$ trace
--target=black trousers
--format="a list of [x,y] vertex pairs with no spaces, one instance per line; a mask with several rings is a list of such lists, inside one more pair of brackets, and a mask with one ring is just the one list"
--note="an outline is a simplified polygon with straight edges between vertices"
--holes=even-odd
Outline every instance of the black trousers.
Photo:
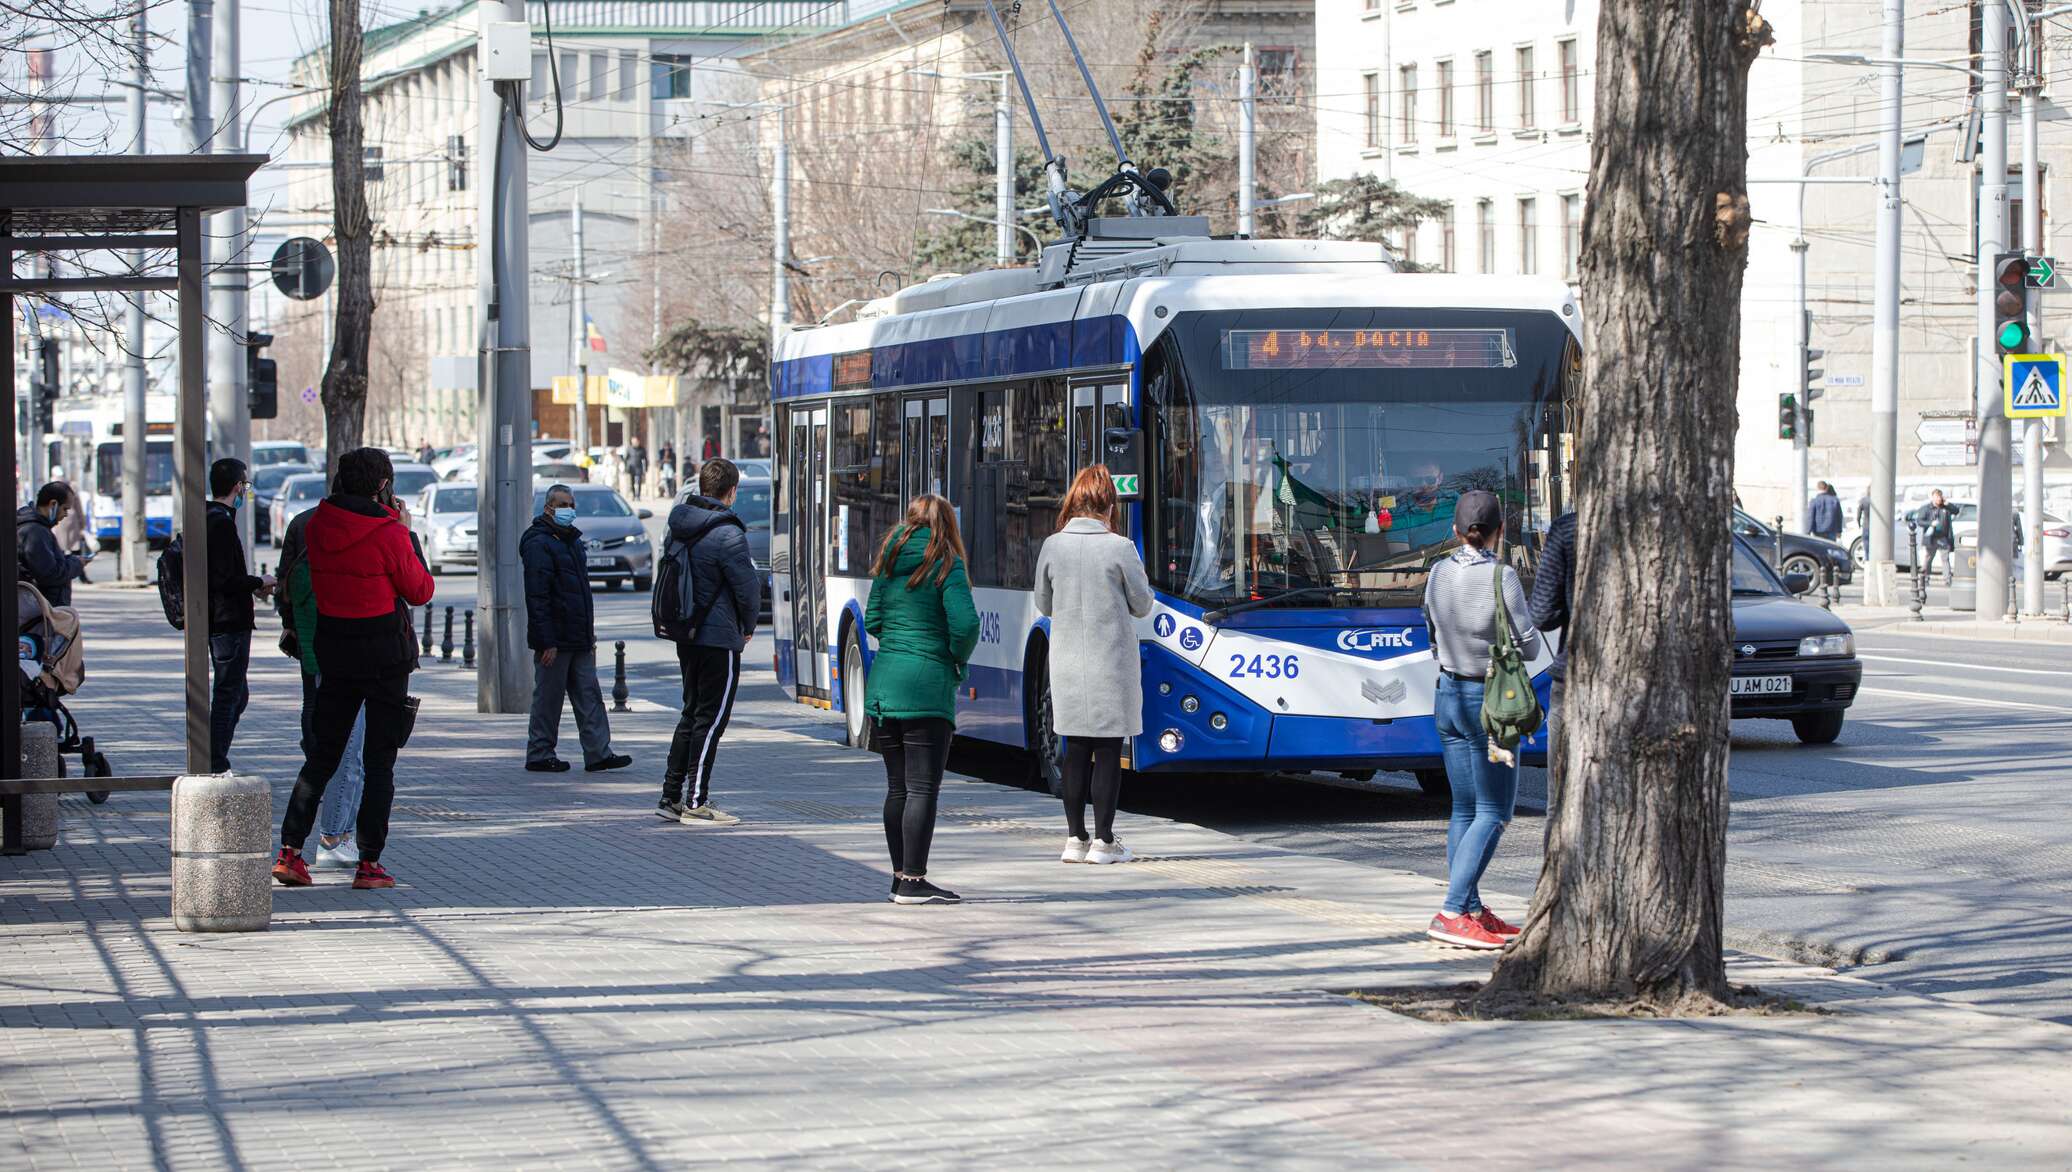
[[1113,821],[1119,803],[1121,738],[1068,737],[1063,768],[1063,800],[1070,833],[1076,838],[1087,838],[1084,814],[1090,786],[1095,815],[1095,832],[1104,841],[1113,841]]
[[693,807],[708,804],[712,768],[731,715],[740,676],[740,651],[679,643],[677,649],[682,681],[683,709],[672,739],[665,770],[664,797]]
[[378,861],[385,843],[394,795],[394,766],[407,717],[408,671],[378,678],[322,675],[316,691],[305,763],[299,774],[283,821],[282,844],[300,850],[316,821],[323,794],[339,764],[363,704],[367,713],[364,749],[365,781],[357,816],[356,837],[362,861]]
[[887,794],[883,813],[885,832],[892,865],[897,873],[916,877],[925,875],[936,820],[939,794],[953,729],[948,719],[932,718],[880,720],[879,739],[887,774]]

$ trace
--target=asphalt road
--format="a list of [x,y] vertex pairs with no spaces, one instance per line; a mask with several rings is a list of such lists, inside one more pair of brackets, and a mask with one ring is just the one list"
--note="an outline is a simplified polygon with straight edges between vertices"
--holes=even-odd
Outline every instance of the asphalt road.
[[[1880,630],[1859,633],[1865,683],[1838,744],[1802,747],[1782,720],[1737,722],[1731,770],[1727,921],[1730,945],[1757,952],[1861,969],[1864,976],[2000,1012],[2072,1024],[2072,824],[2063,814],[2072,774],[2063,748],[2072,735],[2072,658],[2057,646],[1907,635]],[[1272,845],[1444,878],[1445,806],[1421,798],[1408,775],[1383,774],[1378,785],[1355,789],[1313,780],[1203,776],[1133,776],[1125,792],[1126,809],[1178,819]],[[646,594],[599,593],[601,671],[610,690],[611,642],[624,639],[633,696],[669,705],[677,698],[673,654],[648,633]],[[1545,774],[1529,769],[1521,780],[1519,813],[1484,883],[1500,911],[1515,918],[1538,876]],[[834,717],[790,703],[774,683],[766,634],[750,647],[737,720],[818,727],[831,738],[840,735]],[[991,780],[1019,784],[1026,772],[1017,754],[961,746],[952,767]],[[474,578],[442,577],[435,606],[473,606]]]

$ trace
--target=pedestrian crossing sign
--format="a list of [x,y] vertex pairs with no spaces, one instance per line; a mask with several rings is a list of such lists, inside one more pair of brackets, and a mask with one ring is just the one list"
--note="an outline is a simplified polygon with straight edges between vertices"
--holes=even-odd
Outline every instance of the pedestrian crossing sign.
[[2015,354],[2004,357],[2004,375],[2005,415],[2011,419],[2061,417],[2067,414],[2065,395],[2065,356],[2061,354],[2031,355]]

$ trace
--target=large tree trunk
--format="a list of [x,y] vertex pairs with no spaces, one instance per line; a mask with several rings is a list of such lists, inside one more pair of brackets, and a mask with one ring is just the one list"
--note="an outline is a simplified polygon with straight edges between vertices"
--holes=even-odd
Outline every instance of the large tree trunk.
[[1500,961],[1483,997],[1636,998],[1662,1004],[1725,994],[1722,930],[1729,722],[1731,506],[1742,283],[1749,221],[1745,188],[1747,71],[1770,33],[1751,0],[1606,0],[1599,16],[1595,132],[1581,262],[1588,370],[1579,441],[1577,573],[1564,705],[1550,788],[1545,862],[1522,935]]
[[361,73],[362,37],[359,0],[330,0],[331,55],[329,128],[333,168],[335,237],[338,254],[336,308],[332,347],[323,377],[321,395],[326,425],[327,467],[335,471],[339,455],[363,445],[364,417],[369,381],[369,345],[374,301],[371,276],[371,220],[365,196]]

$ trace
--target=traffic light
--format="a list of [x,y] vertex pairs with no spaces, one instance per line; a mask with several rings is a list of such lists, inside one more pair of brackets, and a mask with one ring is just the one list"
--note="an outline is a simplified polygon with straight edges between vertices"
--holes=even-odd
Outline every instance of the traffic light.
[[2028,316],[2028,300],[2025,288],[2025,280],[2030,264],[2026,254],[2019,252],[1996,253],[1993,267],[1995,323],[1994,338],[1998,353],[2002,355],[2030,353],[2032,334]]
[[1787,392],[1779,394],[1778,438],[1785,440],[1796,440],[1798,433],[1798,412],[1797,395]]
[[264,356],[260,352],[274,340],[272,334],[252,332],[246,335],[247,360],[248,404],[250,417],[254,419],[272,419],[278,416],[277,362]]
[[1824,349],[1807,347],[1802,350],[1802,367],[1804,374],[1804,389],[1803,398],[1808,404],[1821,396],[1824,390],[1822,383],[1824,369],[1813,365],[1824,357]]
[[55,337],[42,337],[38,343],[38,359],[31,369],[32,399],[34,406],[33,427],[40,432],[55,431],[55,407],[62,390],[59,343]]

